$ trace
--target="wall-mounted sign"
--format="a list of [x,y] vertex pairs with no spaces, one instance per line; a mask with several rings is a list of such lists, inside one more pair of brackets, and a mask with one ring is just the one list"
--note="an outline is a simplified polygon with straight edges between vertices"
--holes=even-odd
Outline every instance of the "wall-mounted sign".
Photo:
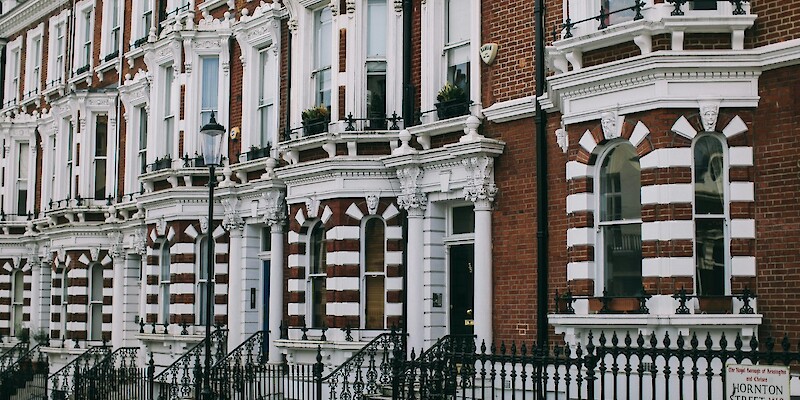
[[480,54],[481,58],[485,64],[490,65],[493,63],[497,54],[499,46],[495,43],[486,43],[480,47]]
[[759,365],[748,365],[730,364],[726,366],[726,391],[727,395],[730,400],[749,400],[753,399],[778,400],[790,400],[790,395],[789,380],[790,382],[789,368],[781,366]]

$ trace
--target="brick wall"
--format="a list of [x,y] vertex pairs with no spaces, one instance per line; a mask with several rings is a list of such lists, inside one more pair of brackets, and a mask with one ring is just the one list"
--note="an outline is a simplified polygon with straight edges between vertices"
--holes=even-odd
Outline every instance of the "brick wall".
[[[765,72],[759,81],[760,106],[755,116],[752,140],[755,157],[755,186],[756,244],[758,310],[765,315],[760,334],[780,337],[786,331],[792,339],[800,338],[800,305],[800,245],[800,224],[800,165],[795,151],[800,144],[797,126],[800,126],[800,104],[796,100],[800,92],[799,67],[787,67],[781,69]],[[777,6],[781,2],[765,2],[758,8]],[[789,20],[797,10],[790,6],[785,15]]]

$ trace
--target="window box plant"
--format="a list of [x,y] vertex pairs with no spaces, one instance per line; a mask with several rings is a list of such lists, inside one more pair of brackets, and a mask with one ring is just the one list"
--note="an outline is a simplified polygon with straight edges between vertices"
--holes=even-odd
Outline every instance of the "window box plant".
[[330,120],[330,112],[325,104],[315,106],[307,109],[302,112],[302,122],[305,136],[317,134],[327,131],[327,125]]
[[246,155],[246,160],[249,161],[267,157],[269,157],[271,148],[269,143],[264,147],[262,147],[251,145],[249,151],[245,153]]
[[440,120],[466,115],[469,113],[469,105],[466,92],[460,87],[448,81],[440,90],[437,96],[438,103],[436,104],[437,114]]

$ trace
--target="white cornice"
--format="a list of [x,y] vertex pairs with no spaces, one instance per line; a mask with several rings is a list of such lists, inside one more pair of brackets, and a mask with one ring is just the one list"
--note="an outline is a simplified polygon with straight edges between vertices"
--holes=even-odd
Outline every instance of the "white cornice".
[[42,19],[55,10],[64,5],[70,2],[66,0],[32,0],[19,5],[0,17],[0,37],[6,38],[11,36],[37,21]]
[[501,102],[495,103],[489,107],[481,111],[488,121],[499,123],[506,122],[535,116],[535,103],[532,96],[525,96],[527,97],[518,98]]

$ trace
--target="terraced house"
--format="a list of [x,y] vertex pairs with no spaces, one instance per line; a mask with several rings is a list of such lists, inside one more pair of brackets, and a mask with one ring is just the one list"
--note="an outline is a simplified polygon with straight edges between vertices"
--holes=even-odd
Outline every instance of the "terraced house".
[[[761,364],[797,379],[799,263],[800,166],[792,152],[797,139],[795,90],[800,59],[800,1],[628,0],[283,0],[3,0],[0,4],[0,96],[0,393],[17,398],[337,398],[390,396],[396,398],[600,398],[626,392],[627,398],[660,398],[676,392],[692,398],[722,398],[736,378],[726,373],[726,364]],[[203,132],[222,129],[222,162],[212,161]]]

